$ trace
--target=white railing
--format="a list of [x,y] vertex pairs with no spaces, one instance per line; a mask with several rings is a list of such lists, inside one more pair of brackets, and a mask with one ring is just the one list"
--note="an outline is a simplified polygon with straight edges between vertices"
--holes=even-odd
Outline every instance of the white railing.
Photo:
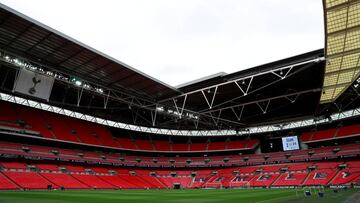
[[298,121],[277,124],[264,126],[253,127],[242,129],[238,131],[232,130],[176,130],[156,128],[149,127],[139,126],[108,120],[77,112],[35,101],[3,93],[0,93],[0,100],[14,103],[26,106],[51,112],[71,117],[88,121],[112,127],[135,131],[163,135],[191,136],[219,136],[240,135],[244,135],[277,131],[281,130],[292,129],[327,123],[333,121],[359,116],[360,114],[360,108],[350,110],[333,114],[330,117],[317,119],[310,119]]

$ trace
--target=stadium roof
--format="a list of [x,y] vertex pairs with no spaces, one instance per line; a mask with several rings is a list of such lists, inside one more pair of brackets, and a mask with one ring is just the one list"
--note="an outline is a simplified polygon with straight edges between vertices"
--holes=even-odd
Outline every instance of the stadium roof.
[[[57,80],[54,84],[49,104],[105,119],[134,125],[168,129],[195,130],[219,130],[226,129],[239,130],[250,127],[302,119],[309,119],[359,107],[359,85],[344,89],[344,93],[334,102],[326,104],[319,104],[320,98],[324,97],[323,88],[324,72],[328,72],[329,64],[325,64],[324,49],[317,50],[230,74],[222,73],[186,84],[178,88],[171,87],[127,65],[93,49],[7,7],[0,4],[0,53],[9,54],[35,64],[43,69],[59,72],[102,88],[102,92],[94,92],[80,86],[73,85],[67,81]],[[1,92],[17,95],[12,90],[19,68],[2,60],[0,68]],[[353,72],[358,69],[351,68]]]
[[0,44],[2,49],[16,54],[20,54],[27,59],[46,65],[58,71],[73,75],[87,81],[96,83],[102,86],[113,89],[130,92],[153,99],[156,99],[164,96],[177,94],[179,92],[174,88],[133,68],[126,64],[113,58],[90,47],[20,13],[0,3],[0,22],[1,26],[0,39]]
[[360,1],[348,0],[324,0],[325,18],[326,48],[327,63],[325,70],[325,77],[323,87],[323,93],[321,97],[321,103],[333,102],[359,77],[360,73]]

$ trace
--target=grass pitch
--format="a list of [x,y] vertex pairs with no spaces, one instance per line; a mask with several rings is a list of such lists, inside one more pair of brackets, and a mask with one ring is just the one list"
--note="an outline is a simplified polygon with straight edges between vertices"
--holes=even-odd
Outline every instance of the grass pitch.
[[323,203],[340,203],[345,201],[355,195],[360,190],[340,190],[338,194],[330,190],[325,191],[325,197],[320,198],[315,194],[311,197],[305,198],[300,191],[296,196],[296,191],[292,189],[224,189],[222,190],[117,190],[109,190],[63,191],[0,191],[0,203],[116,203],[201,203],[267,203],[283,203],[287,202],[296,203],[310,202]]

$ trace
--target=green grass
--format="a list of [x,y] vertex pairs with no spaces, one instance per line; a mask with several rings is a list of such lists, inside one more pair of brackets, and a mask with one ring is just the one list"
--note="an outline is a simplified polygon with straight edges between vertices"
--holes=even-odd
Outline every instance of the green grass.
[[315,196],[306,199],[300,191],[297,197],[294,189],[227,189],[221,190],[124,190],[120,191],[110,190],[96,191],[92,190],[82,191],[4,191],[0,192],[0,203],[116,203],[189,203],[259,203],[263,203],[267,202],[272,203],[282,203],[289,202],[293,203],[312,202],[320,203],[324,202],[329,203],[339,203],[344,201],[352,195],[356,193],[359,190],[353,190],[341,191],[338,193],[334,193],[330,190],[325,192],[325,198],[319,198]]

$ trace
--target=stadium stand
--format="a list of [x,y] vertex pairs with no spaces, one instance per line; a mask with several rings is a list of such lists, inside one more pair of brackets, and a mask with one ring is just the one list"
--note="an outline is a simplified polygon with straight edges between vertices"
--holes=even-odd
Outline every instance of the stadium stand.
[[93,188],[94,189],[110,189],[114,188],[114,185],[112,185],[109,183],[99,178],[98,176],[86,174],[87,175],[77,174],[72,174],[72,176],[80,182]]
[[[179,87],[171,87],[107,56],[17,13],[13,10],[0,5],[0,48],[0,190],[82,189],[87,190],[211,188],[248,188],[347,187],[360,186],[360,135],[359,104],[360,80],[357,65],[358,57],[348,57],[350,52],[353,56],[359,55],[360,45],[347,40],[359,36],[351,34],[354,28],[328,33],[336,23],[326,16],[329,8],[324,0],[326,28],[326,48],[238,72],[211,77]],[[37,83],[37,76],[43,76],[54,84],[47,98],[36,97],[33,92]],[[26,92],[17,91],[16,86],[23,71],[33,75],[29,82],[35,85]],[[332,1],[331,9],[340,9],[357,12],[356,2]],[[341,37],[343,33],[350,33],[338,49],[347,52],[334,52],[330,49],[338,41],[331,38],[333,34]],[[294,137],[292,142],[284,143],[284,137]],[[348,24],[332,16],[344,25]],[[355,18],[348,22],[357,22]]]
[[[360,83],[358,67],[360,48],[360,43],[354,43],[359,35],[357,26],[349,26],[360,23],[357,13],[360,4],[354,1],[324,1],[324,12],[326,47],[321,49],[229,74],[223,73],[177,87],[171,87],[81,43],[1,4],[0,19],[0,182],[0,190],[25,190],[54,188],[59,189],[159,189],[178,188],[281,187],[336,186],[360,185],[360,148],[359,99]],[[16,87],[24,82],[28,91],[21,91]],[[50,86],[38,79],[41,75],[42,80],[53,84],[49,91],[45,90]],[[32,77],[19,79],[23,72]],[[44,93],[44,97],[35,95],[36,91]],[[350,20],[343,16],[348,11]]]
[[2,173],[0,171],[0,189],[3,190],[13,190],[20,189],[20,186],[17,185]]
[[[40,173],[42,177],[43,177],[50,181],[52,185],[53,184],[57,187],[64,187],[68,189],[89,189],[92,187],[81,182],[75,178],[71,175],[66,173]],[[24,172],[25,175],[28,172]],[[44,190],[47,187],[43,187]]]
[[25,189],[46,189],[48,186],[49,185],[53,184],[52,183],[38,173],[36,172],[27,172],[9,171],[5,171],[1,173],[11,180],[22,188]]
[[360,125],[356,124],[355,125],[351,125],[338,128],[335,129],[321,130],[313,132],[303,132],[300,138],[304,143],[314,142],[330,140],[358,136],[360,135]]
[[[176,185],[180,185],[181,188],[198,188],[242,187],[273,187],[296,186],[335,185],[347,185],[358,181],[360,174],[360,161],[338,162],[326,162],[298,163],[291,163],[267,166],[269,165],[230,167],[210,170],[194,168],[191,170],[186,170],[174,169],[170,170],[152,169],[130,170],[112,166],[105,168],[93,167],[93,170],[88,170],[91,166],[86,167],[73,165],[59,166],[55,164],[27,164],[22,162],[7,164],[2,163],[2,170],[0,178],[0,189],[46,189],[50,184],[54,188],[64,187],[70,189],[124,189],[147,188],[151,189],[172,188]],[[35,169],[28,166],[37,166],[37,169],[31,171],[29,168]],[[345,168],[336,168],[341,165],[347,166]],[[21,165],[27,168],[17,167]]]
[[[19,105],[13,104],[6,102],[0,101],[0,107],[6,109],[12,109],[18,113],[14,114],[9,111],[0,111],[0,118],[10,117],[7,122],[0,122],[0,127],[17,128],[30,130],[38,133],[41,137],[59,140],[79,143],[92,145],[113,147],[122,149],[146,151],[166,151],[173,152],[212,151],[237,150],[254,149],[259,143],[259,141],[255,139],[245,140],[238,140],[230,142],[190,143],[177,143],[169,145],[169,141],[159,140],[152,142],[150,140],[140,139],[133,140],[131,137],[127,136],[116,137],[104,126],[96,124],[90,124],[84,121],[59,115],[52,113],[33,109]],[[12,125],[8,126],[10,122]]]
[[[280,152],[274,153],[274,156],[270,153],[261,155],[252,154],[248,155],[233,155],[229,156],[225,155],[221,156],[197,157],[175,157],[171,158],[159,157],[134,156],[128,155],[111,154],[96,152],[90,152],[75,150],[56,148],[58,147],[50,147],[30,145],[26,144],[26,145],[7,142],[0,142],[0,146],[5,146],[0,151],[3,154],[13,155],[28,156],[47,158],[60,158],[65,160],[88,161],[95,161],[101,163],[107,163],[120,164],[132,166],[168,166],[190,166],[194,167],[207,165],[208,166],[224,166],[253,164],[278,163],[292,161],[303,161],[322,158],[333,159],[344,156],[360,154],[360,149],[358,144],[351,144],[332,147],[325,147],[316,149],[295,151],[287,160],[286,156],[290,153]],[[11,168],[19,168],[26,169],[25,165],[20,163],[2,162],[2,165],[14,165],[14,167],[8,167]],[[63,166],[68,169],[80,172],[84,171],[83,167]],[[263,169],[271,172],[277,169],[273,166],[268,166]],[[281,159],[265,159],[264,156],[274,157],[284,157]],[[317,152],[316,156],[308,154],[313,151]],[[333,149],[342,149],[338,152],[334,153]],[[25,147],[28,151],[22,151]],[[186,162],[191,159],[191,163]],[[249,160],[244,161],[245,157]],[[156,164],[153,160],[157,160]],[[58,152],[55,154],[51,152]],[[223,160],[229,160],[226,162]]]
[[[260,140],[256,138],[228,138],[224,141],[219,141],[215,139],[191,140],[179,142],[173,141],[169,137],[152,139],[148,136],[124,135],[119,135],[113,132],[107,127],[56,114],[6,102],[0,101],[0,132],[17,133],[12,136],[28,137],[32,139],[29,143],[5,140],[0,142],[0,189],[8,190],[27,189],[45,189],[50,185],[54,188],[79,189],[161,189],[178,187],[183,188],[268,187],[287,187],[337,185],[349,185],[360,181],[360,162],[356,158],[360,153],[360,147],[358,143],[345,142],[345,144],[330,145],[299,150],[264,153],[254,153],[260,145]],[[345,126],[301,133],[300,140],[304,143],[315,143],[353,137],[360,135],[359,124],[350,124]],[[58,144],[35,144],[44,141]],[[89,151],[89,147],[99,147],[94,151]],[[72,147],[58,147],[72,143]],[[167,156],[158,155],[151,152],[163,153]],[[133,155],[132,151],[143,153]],[[340,162],[338,158],[346,158]]]
[[336,137],[343,137],[356,136],[360,135],[360,125],[358,124],[354,125],[353,125],[341,127],[336,135]]
[[287,173],[280,174],[278,179],[271,185],[274,186],[302,186],[302,184],[307,176],[308,176],[308,173],[303,171],[304,172],[297,172],[291,171]]

